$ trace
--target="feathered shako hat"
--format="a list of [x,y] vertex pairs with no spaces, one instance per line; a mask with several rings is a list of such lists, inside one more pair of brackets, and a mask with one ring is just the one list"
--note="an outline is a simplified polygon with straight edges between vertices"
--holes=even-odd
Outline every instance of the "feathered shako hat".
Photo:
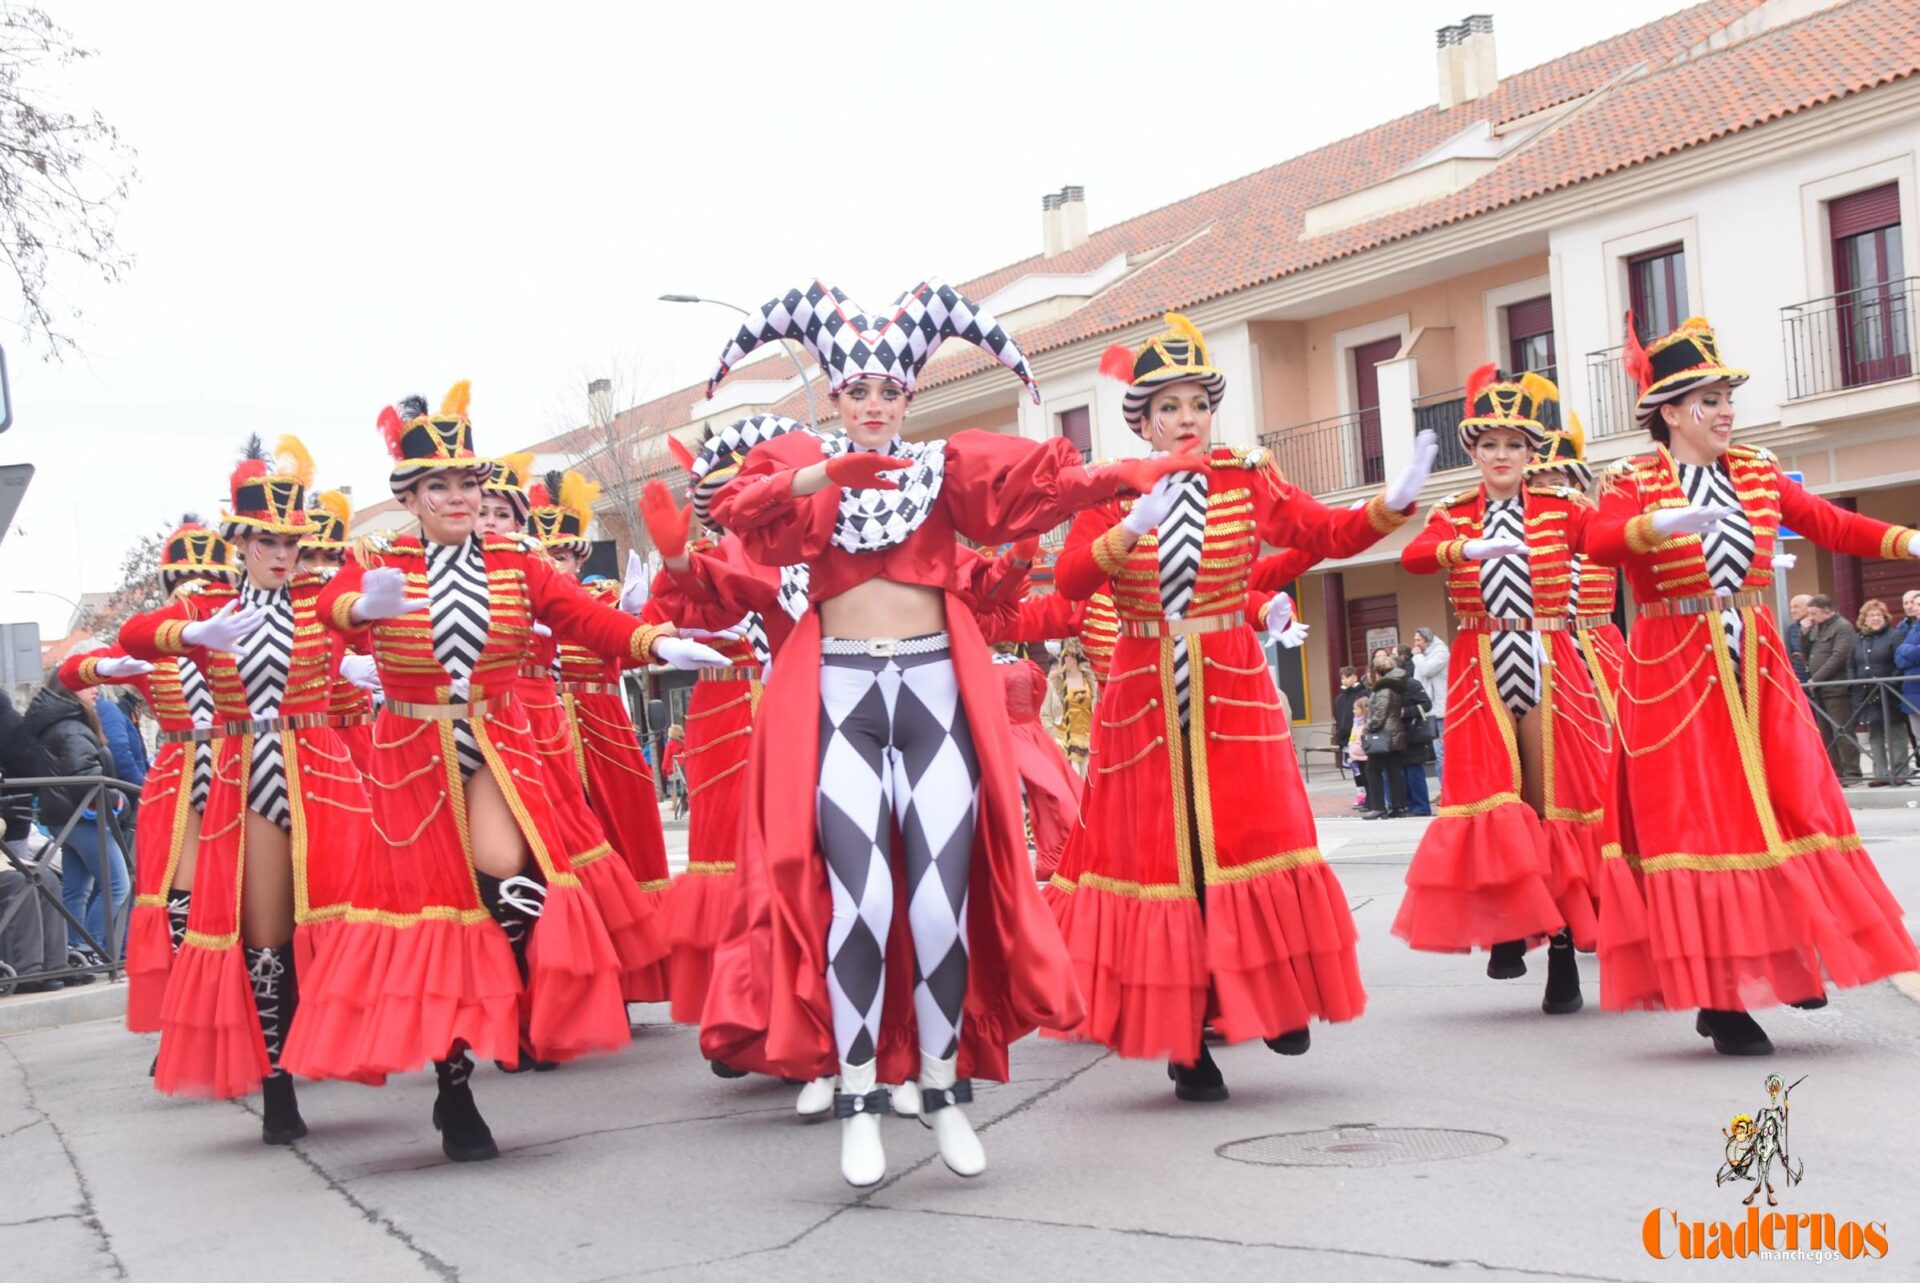
[[1036,405],[1041,398],[1022,350],[993,315],[936,278],[929,278],[894,300],[892,315],[873,318],[838,289],[817,279],[771,300],[745,322],[723,352],[706,388],[710,398],[723,378],[746,355],[767,342],[790,338],[805,345],[828,376],[829,391],[835,392],[860,377],[881,376],[900,384],[911,397],[921,372],[943,341],[955,337],[982,347],[1025,382]]
[[1112,345],[1102,354],[1100,373],[1129,385],[1123,401],[1123,415],[1130,429],[1142,435],[1149,402],[1155,391],[1172,383],[1187,381],[1199,383],[1208,393],[1211,408],[1218,408],[1226,386],[1225,376],[1211,364],[1207,343],[1198,328],[1183,314],[1170,311],[1163,316],[1167,329],[1134,350],[1122,345]]
[[493,473],[493,461],[476,457],[468,414],[471,384],[463,379],[448,391],[437,414],[429,414],[424,396],[408,396],[382,410],[377,424],[395,465],[390,475],[390,488],[395,496],[406,492],[431,472],[444,468],[468,472],[484,482]]
[[535,459],[533,452],[520,452],[495,457],[493,474],[482,484],[485,492],[504,496],[512,506],[517,519],[524,524],[527,520],[531,504],[529,490]]
[[571,547],[585,550],[594,505],[602,488],[575,471],[548,471],[543,481],[534,483],[529,490],[530,509],[527,520],[527,530],[549,550]]
[[220,534],[229,541],[251,533],[306,534],[310,526],[305,504],[314,473],[314,461],[301,440],[288,434],[278,438],[270,459],[257,434],[244,445],[241,461],[229,476],[230,508],[220,516]]
[[347,547],[352,515],[350,499],[344,491],[330,490],[312,495],[308,511],[310,531],[300,542],[301,549],[344,551]]
[[1556,471],[1566,471],[1577,489],[1587,490],[1594,476],[1585,456],[1585,435],[1577,412],[1570,412],[1568,428],[1546,431],[1544,444],[1536,450],[1534,457],[1524,470],[1529,476]]
[[1459,425],[1459,440],[1463,449],[1470,453],[1478,439],[1489,429],[1507,429],[1522,433],[1536,453],[1546,445],[1546,431],[1540,421],[1543,404],[1559,401],[1559,390],[1551,380],[1535,372],[1527,371],[1512,379],[1500,379],[1496,364],[1488,363],[1476,368],[1468,378],[1465,389],[1465,413]]
[[166,537],[158,570],[163,587],[170,592],[186,579],[198,577],[235,578],[238,569],[233,565],[231,543],[216,531],[205,526],[196,514],[186,514],[176,529]]
[[1709,323],[1701,316],[1688,317],[1678,328],[1643,348],[1639,341],[1631,310],[1626,314],[1623,362],[1626,373],[1634,379],[1639,390],[1635,416],[1643,429],[1652,427],[1662,405],[1677,400],[1698,386],[1719,382],[1735,388],[1746,382],[1750,371],[1726,366],[1718,351],[1717,339]]
[[710,503],[717,491],[738,472],[740,465],[754,447],[796,430],[803,430],[806,426],[784,416],[761,414],[741,419],[716,432],[709,432],[696,453],[674,438],[668,438],[668,447],[691,478],[688,495],[701,525],[711,527]]

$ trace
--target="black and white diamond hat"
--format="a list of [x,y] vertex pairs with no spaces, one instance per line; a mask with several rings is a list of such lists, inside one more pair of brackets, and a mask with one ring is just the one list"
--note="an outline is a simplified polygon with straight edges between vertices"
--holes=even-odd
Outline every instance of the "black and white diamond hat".
[[892,315],[875,320],[837,288],[817,279],[771,300],[745,322],[724,351],[707,387],[709,398],[727,373],[746,355],[767,342],[791,337],[805,345],[828,376],[830,390],[836,391],[858,377],[879,376],[897,381],[912,395],[918,375],[943,341],[956,337],[984,348],[1025,383],[1037,405],[1041,397],[1022,351],[995,317],[937,278],[929,278],[895,299]]

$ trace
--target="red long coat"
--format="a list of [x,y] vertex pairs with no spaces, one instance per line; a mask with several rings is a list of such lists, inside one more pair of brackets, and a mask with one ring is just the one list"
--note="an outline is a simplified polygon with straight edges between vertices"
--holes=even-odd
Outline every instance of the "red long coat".
[[1597,693],[1604,706],[1610,723],[1616,719],[1619,689],[1625,665],[1626,641],[1621,629],[1610,620],[1617,603],[1618,568],[1599,564],[1584,558],[1580,568],[1577,599],[1572,609],[1577,621],[1592,625],[1576,628],[1576,639]]
[[[628,1001],[662,1002],[668,998],[665,931],[669,877],[657,787],[621,689],[622,672],[636,663],[623,649],[607,652],[563,638],[558,643],[561,700],[571,726],[579,783],[628,884],[620,893],[630,904],[628,914],[636,924],[648,923],[644,955],[651,961],[637,966],[638,956],[627,958],[623,988]],[[619,601],[620,583],[601,578],[583,587],[587,595],[610,608]],[[575,861],[576,867],[594,868],[603,852]],[[611,865],[600,876],[613,876]]]
[[[1274,1036],[1304,1026],[1310,1017],[1351,1020],[1364,1009],[1352,919],[1337,878],[1322,856],[1276,688],[1257,634],[1249,624],[1189,636],[1192,716],[1183,732],[1173,686],[1173,637],[1127,636],[1128,623],[1162,622],[1157,539],[1149,534],[1118,558],[1102,540],[1131,505],[1114,500],[1076,517],[1054,575],[1068,597],[1087,597],[1111,583],[1122,626],[1097,712],[1081,843],[1071,890],[1053,899],[1090,1012],[1073,1036],[1104,1043],[1127,1057],[1193,1059],[1206,1018],[1231,1041]],[[1263,540],[1333,558],[1356,554],[1405,521],[1377,499],[1362,510],[1332,511],[1281,478],[1261,457],[1221,448],[1212,452],[1205,539],[1190,619],[1231,614],[1247,607],[1247,578]]]
[[[162,1092],[227,1097],[249,1093],[271,1071],[242,952],[240,920],[245,864],[245,822],[254,735],[250,730],[218,738],[202,825],[186,939],[174,959],[161,1010],[161,1046],[153,1079]],[[366,861],[372,843],[365,784],[336,731],[325,724],[280,732],[288,798],[294,891],[296,966],[303,985],[325,968],[317,964],[346,909],[354,870]],[[237,596],[232,586],[198,581],[183,585],[168,605],[126,621],[119,636],[128,653],[153,661],[188,654],[208,680],[222,724],[246,726],[253,718],[234,655],[187,647],[182,637],[187,624],[208,618]],[[342,647],[322,623],[323,579],[307,572],[289,580],[294,626],[291,662],[279,714],[283,719],[327,715]],[[291,1027],[298,1031],[307,1014],[303,1005]]]
[[[959,1056],[961,1076],[1007,1077],[1007,1045],[1035,1027],[1070,1028],[1083,1014],[1068,959],[1028,868],[1001,687],[968,602],[960,596],[972,559],[956,538],[995,544],[1046,531],[1078,508],[1113,494],[1117,480],[1088,473],[1067,443],[968,431],[946,441],[945,477],[938,497],[915,532],[883,553],[850,554],[831,543],[840,491],[832,485],[807,498],[792,495],[794,473],[825,458],[815,437],[796,432],[757,447],[713,502],[714,514],[756,560],[772,564],[809,563],[813,603],[830,599],[871,578],[882,577],[944,591],[952,660],[982,769],[968,911],[969,979]],[[737,1064],[736,1055],[753,1055],[797,1078],[832,1073],[836,1060],[824,977],[831,900],[815,837],[819,721],[820,622],[817,609],[802,618],[776,662],[763,699],[749,776],[752,845],[765,867],[746,876],[742,913],[717,952],[701,1037],[707,1056]],[[909,1023],[882,1028],[883,1065]]]
[[135,833],[134,901],[129,920],[125,959],[128,982],[127,1029],[137,1032],[157,1032],[173,955],[167,904],[186,844],[186,830],[193,817],[191,802],[194,743],[176,738],[196,731],[182,688],[176,658],[160,658],[148,674],[107,680],[97,674],[100,660],[128,653],[120,645],[108,649],[69,657],[59,668],[59,681],[71,691],[103,684],[134,686],[153,712],[163,738],[152,759],[140,799],[140,820]]
[[[1864,849],[1765,599],[1742,607],[1742,653],[1732,654],[1718,612],[1641,616],[1633,626],[1619,706],[1620,755],[1611,824],[1618,834],[1602,861],[1600,955],[1603,1003],[1609,1008],[1653,1007],[1752,1010],[1821,994],[1824,976],[1839,987],[1863,984],[1920,965],[1900,909]],[[1655,542],[1650,512],[1687,503],[1671,455],[1663,448],[1608,470],[1588,546],[1596,562],[1625,565],[1639,604],[1694,598],[1713,592],[1698,536]],[[1909,556],[1916,533],[1835,507],[1784,475],[1768,451],[1736,446],[1725,457],[1734,489],[1756,536],[1756,552],[1742,591],[1769,590],[1778,530],[1783,523],[1821,547],[1862,557]]]
[[[418,538],[377,536],[361,545],[320,596],[320,615],[336,631],[365,634],[387,697],[376,722],[369,795],[377,847],[355,872],[351,895],[315,977],[303,986],[302,1005],[282,1058],[283,1067],[305,1076],[374,1079],[443,1058],[461,1041],[479,1058],[518,1061],[523,985],[507,939],[480,900],[466,827],[465,789],[451,723],[404,716],[396,704],[446,704],[452,678],[434,657],[430,614],[424,609],[362,627],[351,619],[366,569],[392,567],[405,572],[409,599],[427,598],[427,563]],[[630,1041],[620,977],[635,960],[618,954],[600,905],[619,917],[621,877],[595,883],[594,864],[579,872],[554,810],[566,800],[554,794],[526,707],[516,699],[534,620],[603,651],[646,656],[658,631],[598,604],[525,540],[488,537],[482,545],[490,592],[488,635],[469,682],[470,701],[499,701],[470,723],[487,768],[509,804],[547,892],[528,946],[528,1040],[536,1057],[558,1060],[619,1048]]]
[[[1407,890],[1392,930],[1416,949],[1458,952],[1514,940],[1536,939],[1570,927],[1577,946],[1591,948],[1595,930],[1594,906],[1612,731],[1575,632],[1567,627],[1537,632],[1546,660],[1538,666],[1544,763],[1544,817],[1523,801],[1522,766],[1514,724],[1497,693],[1492,657],[1493,633],[1471,626],[1487,615],[1480,593],[1480,563],[1462,556],[1462,543],[1482,536],[1486,507],[1484,486],[1440,501],[1402,556],[1403,567],[1416,574],[1448,573],[1449,600],[1463,623],[1449,662],[1445,760],[1440,803],[1406,873]],[[1594,509],[1579,493],[1563,486],[1532,486],[1523,495],[1534,620],[1569,624],[1572,556],[1582,545]]]
[[995,663],[1002,680],[1013,743],[1016,771],[1025,790],[1026,807],[1032,827],[1037,858],[1036,876],[1042,882],[1052,879],[1079,813],[1082,781],[1051,734],[1040,721],[1040,710],[1047,693],[1047,675],[1029,660],[1012,663]]

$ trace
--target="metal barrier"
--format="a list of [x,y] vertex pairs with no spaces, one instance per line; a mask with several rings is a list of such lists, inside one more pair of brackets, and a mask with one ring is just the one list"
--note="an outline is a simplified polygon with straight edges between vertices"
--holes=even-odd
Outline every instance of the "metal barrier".
[[1277,466],[1290,482],[1315,495],[1380,484],[1385,477],[1377,408],[1262,433],[1260,443],[1273,452]]
[[[1819,721],[1831,764],[1838,746],[1841,751],[1872,760],[1871,745],[1863,749],[1856,733],[1861,728],[1870,729],[1870,722],[1876,714],[1882,730],[1891,781],[1910,779],[1920,767],[1920,748],[1914,744],[1908,719],[1909,711],[1920,711],[1907,703],[1900,690],[1909,677],[1889,677],[1832,679],[1801,684],[1810,710]],[[1872,775],[1871,769],[1856,774],[1843,768],[1837,771],[1844,782]],[[1844,722],[1834,711],[1844,709]]]
[[1624,370],[1624,346],[1615,346],[1588,353],[1586,357],[1589,395],[1589,412],[1585,430],[1590,439],[1622,434],[1639,430],[1635,412],[1639,388]]
[[[99,776],[25,777],[0,779],[0,809],[6,809],[8,796],[25,794],[31,799],[42,787],[88,790],[72,814],[35,857],[14,849],[12,844],[0,843],[8,866],[23,874],[31,895],[19,897],[0,911],[0,933],[15,915],[37,900],[48,900],[102,962],[31,973],[25,977],[0,974],[0,996],[4,996],[23,980],[59,980],[97,974],[116,980],[123,971],[120,945],[133,903],[133,887],[138,883],[134,849],[114,807],[115,794],[129,804],[138,801],[140,788],[124,781]],[[56,852],[62,852],[62,860],[80,858],[65,849],[67,841],[84,822],[96,825],[96,845],[102,851],[109,836],[121,851],[127,868],[129,893],[124,907],[117,911],[112,901],[110,879],[99,889],[105,906],[106,940],[98,939],[66,907],[63,900],[45,886],[42,874]],[[83,811],[94,810],[95,819],[85,820]]]

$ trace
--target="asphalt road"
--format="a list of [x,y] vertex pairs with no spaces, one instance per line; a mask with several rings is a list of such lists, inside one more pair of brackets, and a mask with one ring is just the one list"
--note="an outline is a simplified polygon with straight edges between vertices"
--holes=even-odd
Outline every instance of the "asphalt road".
[[[1846,992],[1820,1012],[1778,1011],[1765,1020],[1780,1050],[1770,1061],[1717,1058],[1683,1015],[1540,1014],[1541,975],[1493,983],[1475,959],[1412,955],[1387,933],[1419,822],[1324,821],[1322,835],[1355,906],[1372,1006],[1358,1023],[1316,1030],[1310,1055],[1284,1060],[1256,1045],[1217,1052],[1234,1095],[1223,1105],[1178,1104],[1160,1065],[1121,1062],[1096,1049],[1033,1038],[1015,1050],[1013,1083],[980,1087],[972,1109],[990,1160],[985,1176],[962,1182],[937,1162],[930,1134],[910,1120],[888,1119],[889,1180],[858,1194],[838,1178],[836,1125],[796,1119],[790,1088],[764,1080],[719,1081],[700,1064],[693,1034],[640,1007],[634,1045],[622,1055],[539,1075],[476,1074],[477,1094],[505,1153],[498,1163],[447,1165],[429,1123],[431,1074],[377,1089],[303,1083],[300,1100],[313,1134],[288,1151],[260,1146],[254,1103],[195,1103],[156,1097],[145,1075],[153,1044],[103,1020],[0,1037],[0,1277],[13,1283],[122,1277],[140,1280],[591,1280],[641,1278],[1241,1279],[1669,1279],[1689,1262],[1649,1256],[1641,1225],[1658,1208],[1690,1221],[1738,1220],[1745,1187],[1715,1188],[1724,1125],[1763,1106],[1766,1073],[1797,1079],[1789,1143],[1805,1182],[1780,1190],[1781,1210],[1885,1223],[1889,1258],[1832,1265],[1848,1277],[1916,1277],[1920,1206],[1910,1184],[1920,982]],[[1920,816],[1903,809],[1860,811],[1862,830],[1896,896],[1920,906]]]

